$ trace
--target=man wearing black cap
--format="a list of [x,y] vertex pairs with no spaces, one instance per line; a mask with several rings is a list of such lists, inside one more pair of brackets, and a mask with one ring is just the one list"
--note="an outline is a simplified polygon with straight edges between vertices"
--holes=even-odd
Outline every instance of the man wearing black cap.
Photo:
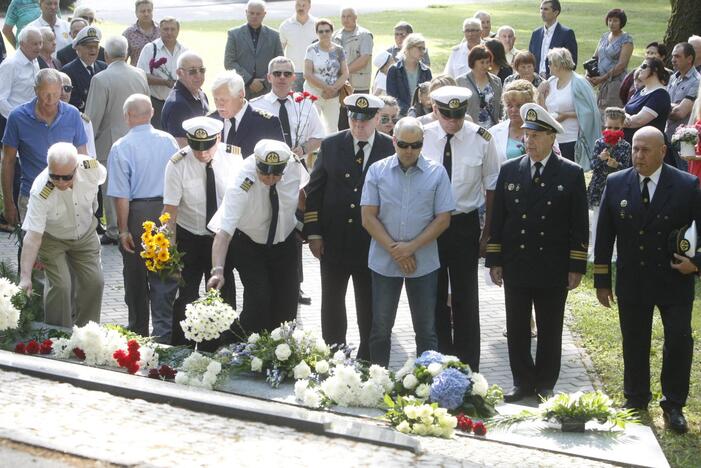
[[372,323],[371,275],[368,266],[370,236],[362,227],[360,200],[366,172],[371,164],[394,153],[393,139],[375,130],[379,122],[378,110],[385,104],[378,98],[368,94],[353,94],[343,100],[348,109],[350,128],[330,136],[323,140],[306,192],[306,210],[304,220],[304,231],[313,255],[320,260],[322,293],[321,318],[323,339],[330,344],[345,345],[347,325],[345,298],[349,277],[353,278],[356,309],[360,340],[357,358],[369,360],[369,339]]
[[[173,307],[172,345],[181,345],[186,343],[180,322],[185,319],[185,306],[198,298],[202,276],[208,281],[212,270],[211,257],[213,233],[207,229],[207,225],[220,205],[229,184],[239,171],[242,162],[240,153],[233,146],[220,143],[221,121],[202,116],[185,120],[182,125],[190,144],[172,156],[165,170],[165,180],[163,200],[164,212],[170,214],[170,224],[175,230],[178,249],[184,253],[182,276],[183,283]],[[227,281],[222,291],[222,297],[231,307],[236,307],[235,283],[233,278],[233,257],[228,255],[222,272]],[[207,343],[203,349],[213,350],[217,343]]]
[[632,157],[633,167],[609,176],[602,200],[597,229],[595,250],[594,281],[599,302],[607,308],[613,300],[611,269],[611,259],[614,243],[617,239],[618,251],[616,284],[623,349],[625,407],[645,412],[651,399],[649,358],[653,311],[656,306],[659,310],[664,328],[664,340],[661,382],[663,397],[661,402],[666,426],[677,433],[685,433],[689,429],[682,410],[688,396],[693,347],[691,324],[695,279],[701,265],[701,255],[696,251],[697,237],[696,226],[701,226],[701,195],[698,178],[663,163],[666,152],[663,133],[649,125],[637,131],[633,138]]
[[300,192],[309,180],[309,176],[305,168],[284,142],[264,138],[255,146],[254,155],[244,160],[240,171],[228,189],[221,207],[208,226],[216,234],[212,249],[212,267],[208,288],[219,288],[226,283],[223,275],[225,258],[229,247],[235,252],[235,264],[244,287],[244,303],[239,325],[245,333],[259,332],[263,330],[271,331],[283,322],[292,320],[296,318],[299,281],[297,273],[298,255],[295,230],[299,228],[295,214],[297,209]]
[[[569,290],[576,288],[586,270],[588,234],[588,209],[584,175],[581,167],[553,153],[552,148],[557,134],[565,130],[545,109],[536,104],[529,103],[521,107],[527,155],[507,161],[501,168],[496,185],[489,242],[487,246],[486,266],[490,268],[490,276],[497,286],[504,284],[508,350],[514,388],[503,397],[508,402],[518,401],[527,396],[538,395],[545,398],[551,397],[560,372],[561,342],[565,303]],[[537,348],[535,364],[531,353],[530,319],[534,306],[538,331]]]
[[[438,290],[435,308],[435,320],[439,351],[455,355],[475,372],[479,372],[480,350],[480,336],[478,282],[478,263],[481,249],[485,248],[489,232],[492,199],[500,163],[494,142],[490,133],[480,126],[464,120],[471,91],[467,88],[456,86],[446,86],[433,91],[431,95],[437,120],[425,127],[424,146],[424,156],[444,165],[450,179],[456,207],[452,214],[450,226],[438,239],[439,252],[441,267],[438,273]],[[480,229],[479,208],[486,204],[486,217],[483,230]],[[451,299],[448,305],[449,281],[451,288]]]

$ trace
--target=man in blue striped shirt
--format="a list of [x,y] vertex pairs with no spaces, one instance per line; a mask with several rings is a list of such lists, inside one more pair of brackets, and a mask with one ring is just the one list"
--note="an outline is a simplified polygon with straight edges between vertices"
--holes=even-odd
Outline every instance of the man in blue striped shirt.
[[449,226],[451,213],[455,208],[449,177],[443,166],[422,156],[423,129],[418,120],[408,117],[399,121],[395,127],[393,141],[396,153],[373,164],[368,170],[361,198],[363,225],[372,238],[369,254],[369,267],[372,272],[373,318],[370,339],[370,356],[372,362],[388,367],[391,344],[391,334],[402,286],[406,281],[407,293],[416,336],[417,356],[424,351],[437,348],[434,315],[437,290],[437,271],[440,265],[436,238]]

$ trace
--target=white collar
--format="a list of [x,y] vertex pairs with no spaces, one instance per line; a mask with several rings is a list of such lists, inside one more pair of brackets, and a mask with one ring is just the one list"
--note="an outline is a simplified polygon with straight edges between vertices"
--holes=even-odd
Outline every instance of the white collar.
[[547,33],[554,32],[554,28],[557,26],[558,22],[557,20],[549,27],[545,26],[545,25],[543,26],[545,33]]
[[[263,98],[270,103],[274,103],[278,101],[278,99],[283,99],[283,98],[279,98],[273,91],[268,92]],[[290,97],[289,95],[284,98],[285,98],[288,102]]]
[[[662,166],[662,165],[660,165],[660,166],[654,173],[649,176],[650,181],[652,181],[657,187],[659,180],[661,174]],[[638,173],[639,179],[639,183],[643,184],[642,183],[645,176],[642,175]]]
[[246,100],[245,99],[244,104],[240,110],[234,117],[236,120],[237,124],[240,123],[245,113],[248,106],[248,101]]
[[[552,151],[550,154],[540,161],[542,165],[543,170],[547,164],[548,161],[552,154]],[[536,161],[534,161],[529,157],[530,166],[531,168],[535,166]]]
[[[375,135],[377,131],[376,131],[368,138],[367,143],[368,143],[365,147],[364,149],[369,147],[371,148],[374,142]],[[358,141],[354,136],[353,139],[354,146],[358,146],[359,139]]]

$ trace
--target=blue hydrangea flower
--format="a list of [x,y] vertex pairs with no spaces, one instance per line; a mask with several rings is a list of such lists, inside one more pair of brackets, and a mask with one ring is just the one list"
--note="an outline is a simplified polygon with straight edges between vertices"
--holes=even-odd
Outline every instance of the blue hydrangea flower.
[[434,378],[430,388],[430,400],[437,403],[442,407],[451,410],[455,409],[462,405],[465,393],[470,383],[468,377],[457,369],[452,368],[448,368]]
[[444,361],[444,355],[435,351],[429,350],[423,352],[420,357],[416,359],[415,364],[417,366],[423,366],[427,367],[433,363],[438,363],[442,364]]

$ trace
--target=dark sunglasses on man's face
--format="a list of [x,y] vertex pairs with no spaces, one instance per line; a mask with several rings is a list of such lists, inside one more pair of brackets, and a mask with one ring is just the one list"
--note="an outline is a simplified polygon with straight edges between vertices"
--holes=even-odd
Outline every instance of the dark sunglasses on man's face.
[[418,149],[422,148],[423,144],[423,140],[416,141],[411,143],[402,141],[398,139],[396,143],[399,148],[405,149],[408,148],[414,149]]
[[193,67],[195,68],[184,69],[187,73],[188,75],[193,76],[199,73],[203,75],[207,72],[205,67]]
[[70,93],[72,92],[73,88],[73,86],[67,85],[62,86],[63,92]]
[[70,181],[74,178],[74,174],[65,175],[51,174],[50,172],[49,177],[50,179],[58,181],[60,180],[65,181]]
[[398,122],[399,118],[397,117],[391,117],[388,115],[382,115],[380,119],[380,123],[383,124],[387,124],[391,122],[396,124]]
[[292,76],[293,74],[293,72],[289,71],[273,71],[272,74],[274,77],[278,78],[284,75],[284,76],[288,78]]

